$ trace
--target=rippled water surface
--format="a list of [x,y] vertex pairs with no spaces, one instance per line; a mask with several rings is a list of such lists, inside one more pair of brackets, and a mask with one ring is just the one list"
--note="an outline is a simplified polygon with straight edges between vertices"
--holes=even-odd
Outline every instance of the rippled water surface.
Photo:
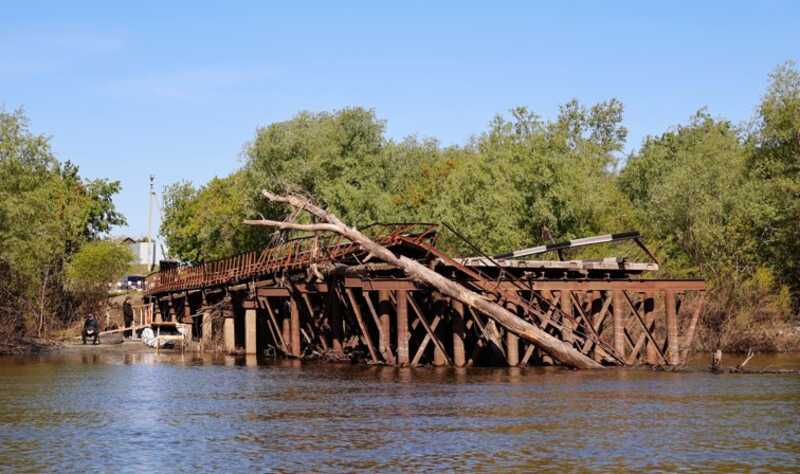
[[[641,370],[571,371],[531,369],[407,369],[291,363],[258,365],[254,359],[210,358],[166,354],[78,351],[39,358],[0,359],[0,471],[228,472],[232,471],[475,470],[493,471],[634,470],[697,470],[727,472],[738,470],[797,471],[800,467],[800,375],[714,375],[706,373],[664,373]],[[758,359],[751,364],[800,367],[800,358],[796,355]]]

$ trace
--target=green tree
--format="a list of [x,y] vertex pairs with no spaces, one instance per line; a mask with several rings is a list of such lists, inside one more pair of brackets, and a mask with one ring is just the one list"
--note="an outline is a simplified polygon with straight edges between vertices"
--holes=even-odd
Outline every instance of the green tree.
[[115,210],[111,197],[121,188],[118,182],[102,180],[86,180],[80,177],[76,166],[68,162],[60,163],[51,152],[47,137],[30,133],[28,119],[21,110],[11,113],[0,112],[0,243],[0,270],[5,276],[0,281],[0,292],[4,297],[4,304],[0,309],[0,326],[8,332],[11,327],[15,333],[34,329],[40,335],[45,334],[51,323],[56,325],[70,320],[74,306],[72,296],[65,289],[64,269],[71,256],[85,244],[106,234],[112,226],[124,223],[124,218]]
[[66,269],[67,282],[70,290],[83,297],[98,299],[106,294],[110,284],[124,276],[128,270],[133,259],[133,255],[126,245],[110,240],[98,240],[83,245],[79,251],[73,255]]

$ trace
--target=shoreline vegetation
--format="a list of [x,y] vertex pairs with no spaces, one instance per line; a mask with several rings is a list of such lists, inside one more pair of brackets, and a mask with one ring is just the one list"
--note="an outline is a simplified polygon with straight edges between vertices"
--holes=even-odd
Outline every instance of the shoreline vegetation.
[[[356,107],[322,113],[301,112],[291,119],[261,127],[244,148],[242,166],[231,174],[198,186],[186,181],[165,188],[161,232],[173,257],[185,263],[199,263],[265,246],[273,236],[243,224],[244,219],[284,219],[287,208],[260,200],[260,190],[297,192],[315,196],[321,205],[355,228],[373,222],[448,222],[490,255],[545,242],[637,229],[661,264],[656,278],[704,278],[709,284],[709,297],[695,339],[694,350],[731,353],[800,351],[800,70],[790,61],[774,69],[751,121],[739,125],[702,108],[684,123],[648,137],[633,151],[625,155],[627,131],[623,125],[623,104],[615,98],[586,107],[574,100],[564,104],[555,118],[546,119],[521,106],[495,118],[464,145],[443,146],[434,138],[409,137],[399,141],[386,137],[386,124],[372,110]],[[22,111],[0,112],[0,351],[48,350],[50,342],[73,333],[90,311],[101,315],[109,308],[106,284],[124,274],[132,256],[108,237],[111,229],[126,222],[113,204],[120,182],[80,177],[78,166],[54,157],[47,137],[31,133],[27,116]],[[564,258],[639,257],[638,249],[620,246],[567,252]],[[450,253],[468,255],[472,250],[446,238],[440,245]]]

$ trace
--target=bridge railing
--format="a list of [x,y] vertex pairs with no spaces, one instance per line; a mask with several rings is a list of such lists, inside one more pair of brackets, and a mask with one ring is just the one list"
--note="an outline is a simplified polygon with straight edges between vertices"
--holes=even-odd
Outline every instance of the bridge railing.
[[[360,247],[356,244],[337,234],[327,233],[291,239],[280,244],[197,265],[185,265],[162,270],[148,276],[145,282],[145,291],[151,294],[171,291],[184,290],[228,284],[257,276],[288,270],[296,270],[315,264],[330,263],[359,251]],[[375,223],[360,230],[380,244],[389,246],[409,241],[435,241],[437,225],[425,223]]]

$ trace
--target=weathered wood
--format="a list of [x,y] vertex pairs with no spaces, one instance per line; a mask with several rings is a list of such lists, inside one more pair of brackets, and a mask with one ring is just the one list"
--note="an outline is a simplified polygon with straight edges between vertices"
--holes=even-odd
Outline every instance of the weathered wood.
[[510,367],[515,367],[520,364],[519,355],[519,337],[510,331],[506,331],[506,361]]
[[664,294],[665,304],[665,315],[666,319],[665,323],[667,335],[668,350],[667,351],[669,365],[678,365],[680,361],[678,331],[678,324],[676,310],[676,305],[675,292],[671,290],[665,290]]
[[245,345],[244,350],[245,354],[257,354],[257,332],[256,328],[257,324],[257,317],[255,309],[247,309],[245,312],[244,322],[245,326]]
[[621,290],[614,290],[612,293],[613,302],[612,303],[614,345],[614,349],[618,357],[625,358],[625,346],[624,323],[624,298]]
[[462,367],[466,364],[465,351],[465,342],[466,330],[464,320],[464,308],[462,303],[458,301],[452,301],[452,321],[453,343],[453,362],[456,367]]
[[291,297],[289,298],[290,312],[291,354],[295,357],[300,357],[302,353],[301,348],[301,334],[300,317],[298,304],[296,298]]
[[276,341],[280,344],[280,348],[285,354],[289,354],[289,349],[282,330],[278,323],[272,307],[267,297],[258,299],[262,302],[264,307],[266,308],[276,336],[277,336]]
[[[448,365],[452,365],[452,363],[448,356],[445,354],[444,347],[441,342],[435,334],[434,329],[429,325],[420,309],[413,298],[410,292],[406,294],[408,301],[416,315],[418,320],[423,326],[426,332],[426,339],[432,341],[436,347],[444,354],[445,361]],[[424,344],[428,344],[426,340]]]
[[233,317],[226,317],[224,320],[223,332],[224,342],[224,348],[227,353],[234,353],[236,349],[235,342],[235,322]]
[[408,292],[404,290],[399,290],[397,295],[396,302],[396,314],[397,354],[397,365],[404,367],[409,364],[409,337],[408,314],[408,300],[407,296]]
[[336,217],[305,199],[298,196],[280,196],[264,191],[264,196],[274,202],[287,203],[298,209],[303,209],[326,222],[315,224],[301,224],[268,220],[244,221],[248,224],[269,226],[285,230],[301,230],[313,232],[326,231],[336,233],[359,245],[371,254],[387,263],[393,264],[402,269],[412,278],[435,288],[445,295],[455,299],[486,314],[509,330],[538,346],[565,365],[578,368],[601,368],[602,366],[576,349],[508,311],[495,303],[487,300],[481,295],[439,274],[416,261],[403,256],[398,256],[385,247],[376,243],[357,230],[344,224]]
[[364,322],[360,308],[351,289],[349,288],[345,290],[360,329],[362,335],[362,339],[366,344],[373,363],[378,363],[379,361],[368,329]]
[[652,344],[656,345],[656,349],[659,356],[663,364],[669,364],[664,354],[658,346],[654,337],[648,329],[643,319],[637,310],[632,301],[628,295],[627,292],[623,292],[623,296],[626,300],[636,319],[639,323],[641,328],[644,332],[644,335],[649,339]]
[[[430,340],[430,336],[426,334],[420,344],[411,362],[411,366],[417,366],[429,344]],[[435,331],[439,324],[441,320],[440,316],[436,316],[432,322],[430,326],[433,331]],[[447,362],[445,361],[438,365],[443,365]]]
[[390,315],[391,311],[391,292],[387,290],[380,290],[378,293],[378,307],[380,310],[380,322],[378,326],[380,333],[380,342],[379,346],[381,354],[385,354],[383,359],[390,364],[394,363],[394,357],[392,354],[392,320]]
[[690,352],[697,324],[705,303],[705,293],[703,293],[697,302],[685,337],[683,352],[681,358],[681,363],[684,364],[688,361],[688,357]]
[[[648,328],[650,328],[650,332],[655,337],[654,333],[656,321],[654,311],[655,313],[655,300],[651,293],[645,293],[644,298],[644,318]],[[646,364],[654,365],[658,364],[658,355],[656,345],[646,340],[645,355]]]

